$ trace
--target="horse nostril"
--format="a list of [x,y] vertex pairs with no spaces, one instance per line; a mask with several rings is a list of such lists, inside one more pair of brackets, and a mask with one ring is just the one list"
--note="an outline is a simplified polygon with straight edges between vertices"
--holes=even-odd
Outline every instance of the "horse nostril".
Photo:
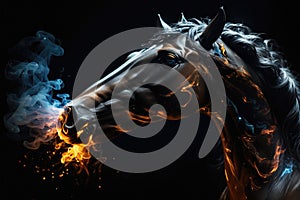
[[65,107],[64,112],[62,112],[58,119],[59,122],[58,123],[59,134],[60,138],[70,144],[76,143],[80,143],[79,136],[78,138],[77,133],[75,125],[73,116],[72,107]]

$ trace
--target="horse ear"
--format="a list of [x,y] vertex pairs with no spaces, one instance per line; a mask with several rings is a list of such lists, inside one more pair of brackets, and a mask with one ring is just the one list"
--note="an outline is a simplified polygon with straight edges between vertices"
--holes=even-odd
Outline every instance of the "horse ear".
[[172,28],[165,22],[164,21],[163,19],[162,19],[160,14],[158,14],[158,15],[160,22],[161,25],[163,29],[167,30],[171,30]]
[[208,25],[202,33],[199,38],[199,41],[202,46],[207,50],[211,49],[213,43],[218,39],[222,32],[225,25],[226,19],[225,11],[224,10],[221,6],[217,14]]

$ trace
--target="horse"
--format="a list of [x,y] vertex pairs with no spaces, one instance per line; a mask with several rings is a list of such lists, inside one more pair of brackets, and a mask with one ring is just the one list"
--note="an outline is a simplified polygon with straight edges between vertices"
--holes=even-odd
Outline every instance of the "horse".
[[[269,39],[265,39],[258,34],[252,32],[250,28],[242,24],[226,22],[225,10],[221,8],[213,19],[200,19],[192,18],[187,20],[183,14],[178,23],[169,25],[160,18],[163,31],[149,39],[150,47],[139,49],[126,55],[126,61],[115,71],[106,73],[111,80],[96,82],[97,90],[88,89],[67,104],[63,114],[59,118],[59,137],[69,144],[77,144],[77,150],[86,147],[80,145],[79,136],[85,131],[98,132],[93,122],[98,121],[111,139],[116,138],[122,133],[131,133],[130,127],[123,127],[115,123],[111,109],[112,105],[117,105],[117,113],[121,118],[129,115],[134,122],[140,126],[146,126],[151,123],[163,119],[174,121],[189,117],[200,112],[217,122],[224,122],[224,127],[221,128],[219,141],[214,148],[222,151],[217,162],[223,166],[223,172],[226,179],[226,185],[219,199],[300,199],[300,174],[299,170],[300,154],[300,90],[295,74],[288,66],[287,62],[282,53],[278,50],[276,42]],[[190,95],[195,94],[199,106],[198,110],[183,114],[178,107],[185,107],[185,104],[178,106],[174,92],[157,84],[148,84],[138,88],[124,88],[120,93],[113,95],[113,91],[117,84],[125,85],[146,71],[149,78],[161,75],[161,67],[137,69],[134,74],[129,74],[129,70],[133,69],[138,65],[148,63],[161,64],[180,72],[188,82],[177,82],[177,90],[187,94],[187,105],[191,101]],[[217,114],[212,113],[211,102],[205,80],[205,76],[210,76],[210,63],[200,60],[194,65],[188,62],[191,56],[211,59],[218,69],[226,90],[226,118],[219,118]],[[149,112],[155,112],[149,108],[156,103],[161,103],[165,108],[164,112],[156,111],[156,118],[149,118]],[[122,99],[127,98],[130,90],[135,91],[131,97],[131,106],[127,109],[122,106]],[[173,75],[165,74],[159,81],[166,79],[172,82],[177,80]],[[75,121],[68,117],[71,113],[78,117]],[[96,113],[96,120],[90,116],[90,112]],[[195,65],[202,71],[195,70]],[[73,131],[75,123],[77,130]],[[89,160],[90,156],[83,157]],[[64,162],[68,160],[66,156]]]
[[[219,70],[226,89],[227,103],[227,114],[224,127],[220,136],[224,169],[227,185],[219,199],[298,199],[300,195],[299,167],[300,155],[300,112],[299,108],[300,98],[299,86],[294,74],[288,67],[287,61],[278,49],[274,40],[264,39],[258,34],[252,32],[250,28],[242,24],[226,22],[225,10],[221,7],[217,14],[212,20],[206,19],[197,19],[193,18],[188,20],[182,15],[181,20],[177,23],[169,25],[160,18],[164,32],[156,38],[160,38],[180,32],[181,36],[175,36],[174,43],[157,47],[150,53],[140,52],[139,56],[148,54],[137,62],[158,62],[169,66],[181,72],[192,81],[197,82],[192,87],[196,93],[200,107],[207,107],[209,100],[205,98],[208,94],[200,74],[196,72],[186,63],[188,51],[198,51],[185,46],[184,38],[189,38],[194,44],[202,47],[202,51],[196,53],[201,54],[205,53],[213,59]],[[153,87],[145,87],[136,93],[137,102],[150,102],[157,101],[158,97],[154,93]],[[98,95],[99,102],[107,99],[111,92],[111,87],[104,84],[98,92],[103,96]],[[138,116],[140,124],[149,123],[149,118],[141,118],[147,114],[140,112]],[[201,113],[210,112],[205,109],[200,109]],[[103,109],[103,104],[97,111],[101,113]],[[177,115],[176,111],[172,110],[174,119]],[[103,121],[103,114],[98,114]],[[167,105],[173,105],[170,101]],[[133,112],[138,113],[137,109]]]

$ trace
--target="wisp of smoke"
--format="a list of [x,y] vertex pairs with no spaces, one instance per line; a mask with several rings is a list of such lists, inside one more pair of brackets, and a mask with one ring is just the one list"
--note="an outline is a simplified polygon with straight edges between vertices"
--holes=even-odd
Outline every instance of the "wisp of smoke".
[[8,133],[13,138],[25,139],[29,136],[33,138],[32,142],[27,140],[23,144],[28,148],[35,149],[39,148],[40,144],[48,141],[54,138],[57,131],[56,128],[58,122],[58,118],[61,112],[63,112],[64,106],[69,102],[68,98],[69,94],[58,94],[54,96],[63,86],[63,82],[61,79],[51,80],[48,79],[50,61],[52,56],[62,56],[64,52],[63,48],[58,45],[54,36],[44,31],[38,31],[34,37],[28,37],[21,40],[13,49],[14,59],[9,60],[6,70],[6,78],[16,84],[16,88],[7,94],[8,113],[4,117],[4,123]]

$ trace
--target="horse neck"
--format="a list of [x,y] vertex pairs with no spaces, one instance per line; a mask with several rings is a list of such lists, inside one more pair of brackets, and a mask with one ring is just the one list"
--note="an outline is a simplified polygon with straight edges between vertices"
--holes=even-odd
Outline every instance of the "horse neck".
[[279,167],[280,168],[283,151],[282,142],[276,122],[272,115],[268,104],[259,86],[253,82],[251,76],[242,70],[223,68],[221,71],[225,85],[228,98],[228,110],[226,118],[225,127],[221,136],[224,154],[225,174],[227,182],[227,187],[229,195],[231,199],[247,199],[249,194],[256,193],[265,188],[266,186],[278,172]]

